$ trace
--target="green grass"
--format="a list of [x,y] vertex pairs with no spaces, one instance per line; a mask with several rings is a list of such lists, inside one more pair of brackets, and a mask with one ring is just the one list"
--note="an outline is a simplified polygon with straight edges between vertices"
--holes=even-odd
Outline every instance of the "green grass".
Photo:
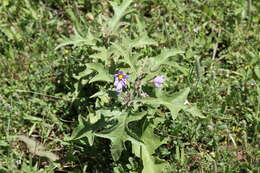
[[[95,39],[99,39],[99,46],[106,47],[120,34],[123,38],[134,38],[140,33],[144,33],[157,42],[158,46],[148,46],[142,49],[136,49],[137,53],[142,53],[143,58],[158,55],[163,48],[177,48],[185,52],[182,56],[178,56],[175,60],[179,65],[174,68],[166,66],[163,70],[168,73],[166,85],[169,94],[187,87],[191,88],[188,100],[191,104],[195,104],[206,118],[200,118],[192,116],[182,110],[174,121],[167,113],[156,128],[156,133],[168,141],[156,150],[156,155],[170,163],[167,172],[260,172],[260,47],[260,5],[259,1],[243,0],[217,0],[211,1],[167,0],[163,1],[147,0],[134,1],[130,8],[131,12],[122,19],[126,24],[120,27],[115,36],[107,37],[104,22],[108,16],[112,17],[113,11],[108,1],[93,0],[89,1],[79,0],[74,1],[62,0],[36,1],[22,0],[18,1],[2,0],[0,5],[0,139],[0,172],[88,172],[92,173],[119,172],[140,172],[142,165],[140,160],[130,152],[124,151],[119,161],[113,161],[110,151],[110,141],[100,138],[95,139],[95,144],[91,147],[86,140],[72,141],[68,140],[78,124],[78,116],[85,117],[97,107],[98,102],[96,98],[88,98],[99,90],[102,83],[81,86],[80,94],[76,97],[77,82],[75,75],[84,70],[83,64],[90,62],[90,56],[96,52],[87,45],[73,46],[65,46],[55,50],[60,43],[75,34],[74,28],[85,37],[89,31],[94,32]],[[30,150],[29,145],[17,140],[16,135],[25,135],[38,142],[44,147],[44,151],[52,152],[59,157],[58,161],[54,162]]]

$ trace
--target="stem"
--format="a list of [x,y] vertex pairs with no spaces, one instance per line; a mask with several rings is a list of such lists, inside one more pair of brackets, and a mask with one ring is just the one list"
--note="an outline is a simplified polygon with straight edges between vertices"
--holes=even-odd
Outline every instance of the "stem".
[[54,96],[41,93],[32,91],[21,90],[17,90],[17,92],[28,93],[30,93],[43,96],[46,97],[57,99],[59,99],[70,102],[70,100],[65,99],[61,97]]

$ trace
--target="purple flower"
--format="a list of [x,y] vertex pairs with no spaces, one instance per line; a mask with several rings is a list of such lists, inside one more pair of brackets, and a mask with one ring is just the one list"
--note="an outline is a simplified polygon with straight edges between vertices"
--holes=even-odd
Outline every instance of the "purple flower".
[[165,77],[163,76],[158,76],[151,81],[152,82],[153,82],[156,88],[162,88],[162,85],[161,84],[165,81]]
[[126,79],[129,78],[129,75],[125,74],[125,72],[119,70],[118,73],[113,75],[115,77],[114,86],[116,87],[115,91],[119,93],[120,93],[124,90],[122,89],[127,87]]

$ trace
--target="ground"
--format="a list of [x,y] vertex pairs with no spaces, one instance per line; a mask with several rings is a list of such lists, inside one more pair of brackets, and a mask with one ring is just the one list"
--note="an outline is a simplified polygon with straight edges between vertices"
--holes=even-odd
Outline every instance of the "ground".
[[[154,57],[169,50],[178,50],[178,56],[169,57],[159,70],[167,77],[162,90],[170,94],[188,88],[190,89],[185,105],[196,105],[198,113],[190,113],[181,109],[176,119],[171,116],[169,110],[162,105],[156,108],[156,116],[160,116],[160,122],[155,123],[154,133],[161,137],[165,142],[154,151],[156,156],[168,163],[165,172],[260,172],[260,43],[260,2],[248,0],[216,0],[212,1],[170,0],[161,1],[153,0],[145,0],[133,1],[124,9],[122,0],[107,1],[61,0],[36,1],[22,0],[18,1],[4,0],[0,2],[0,140],[0,172],[94,172],[98,173],[111,172],[141,172],[146,163],[131,151],[132,146],[128,143],[117,161],[111,153],[111,140],[103,138],[96,137],[92,146],[90,136],[77,140],[70,139],[81,126],[81,119],[90,117],[102,107],[112,105],[123,109],[124,104],[119,104],[109,93],[113,93],[113,75],[119,67],[130,69],[138,63],[131,66],[131,62],[120,58],[128,56],[124,54],[130,45],[137,45],[130,51],[139,56],[138,62],[145,61],[147,57]],[[109,75],[97,67],[97,62],[109,68]],[[109,91],[108,95],[92,96],[99,91]],[[143,90],[152,91],[152,84],[148,83]],[[131,102],[125,98],[120,102],[130,104]],[[98,69],[98,73],[84,69]],[[152,106],[138,109],[155,109]],[[113,62],[108,57],[114,57]],[[122,17],[117,16],[121,11]],[[135,76],[131,74],[129,80]]]

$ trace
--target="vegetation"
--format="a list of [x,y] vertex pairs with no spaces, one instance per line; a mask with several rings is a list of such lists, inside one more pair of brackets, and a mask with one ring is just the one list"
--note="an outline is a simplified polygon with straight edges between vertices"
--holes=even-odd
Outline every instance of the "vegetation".
[[21,0],[17,1],[4,0],[0,2],[0,161],[0,172],[67,172],[112,173],[207,172],[260,172],[260,34],[260,1],[244,0],[163,0],[116,0],[110,1],[88,0],[56,0],[40,1]]

